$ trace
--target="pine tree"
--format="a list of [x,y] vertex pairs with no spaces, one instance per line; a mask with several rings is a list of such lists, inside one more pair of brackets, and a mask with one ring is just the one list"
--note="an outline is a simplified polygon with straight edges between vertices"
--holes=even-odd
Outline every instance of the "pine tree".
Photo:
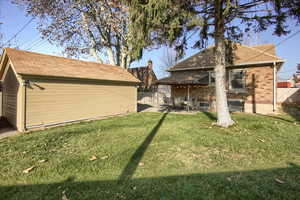
[[133,36],[129,42],[136,47],[132,53],[133,58],[141,58],[143,49],[162,44],[174,45],[179,57],[183,56],[188,44],[188,34],[192,32],[198,32],[198,38],[192,47],[200,49],[206,47],[207,43],[210,38],[214,40],[214,54],[216,82],[215,89],[216,93],[217,113],[218,120],[217,124],[224,127],[228,127],[234,123],[229,113],[225,88],[225,67],[232,62],[230,54],[234,49],[232,43],[241,41],[243,37],[243,33],[250,31],[258,32],[267,30],[270,27],[274,29],[274,34],[279,36],[289,34],[287,23],[288,19],[294,19],[299,25],[300,19],[300,0],[183,0],[126,0],[129,7],[131,24],[129,28],[129,35]]

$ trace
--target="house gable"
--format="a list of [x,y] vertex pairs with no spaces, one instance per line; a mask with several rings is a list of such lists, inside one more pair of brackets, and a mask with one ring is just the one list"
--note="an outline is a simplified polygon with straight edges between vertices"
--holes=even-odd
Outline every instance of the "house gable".
[[[232,67],[243,66],[245,67],[253,65],[260,65],[273,64],[274,62],[283,64],[284,60],[280,58],[275,55],[275,46],[271,44],[255,46],[252,47],[244,45],[237,44],[232,53],[232,57],[231,61],[228,61],[227,67]],[[210,47],[188,58],[169,68],[168,71],[172,72],[173,71],[192,70],[205,69],[214,68],[215,65],[214,60],[214,51],[213,47]]]
[[17,74],[15,69],[9,58],[5,52],[4,52],[1,59],[0,70],[0,80],[3,81],[4,81],[4,79],[6,75],[10,68],[12,70],[17,79],[19,83],[21,83],[21,79],[19,75]]

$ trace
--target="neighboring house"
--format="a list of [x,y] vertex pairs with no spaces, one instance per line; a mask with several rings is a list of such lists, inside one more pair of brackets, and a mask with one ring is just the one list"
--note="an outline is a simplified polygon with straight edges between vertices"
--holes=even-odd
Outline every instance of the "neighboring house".
[[[254,46],[249,46],[237,44],[232,57],[232,63],[226,67],[226,84],[229,109],[232,111],[239,111],[259,113],[273,113],[276,109],[276,92],[277,88],[276,81],[277,72],[281,67],[284,62],[281,58],[277,57],[275,51],[275,45],[269,44]],[[215,111],[215,90],[214,86],[215,82],[214,65],[214,50],[212,46],[167,69],[171,74],[171,76],[157,81],[158,84],[171,85],[171,94],[174,106],[187,105],[195,109]]]
[[151,60],[149,60],[147,66],[143,67],[129,68],[128,71],[138,79],[142,82],[139,85],[139,90],[142,91],[155,91],[157,90],[157,86],[158,85],[154,84],[157,80],[157,78],[153,70],[153,64]]
[[295,86],[293,85],[295,85],[293,80],[278,80],[277,83],[277,88],[291,88]]
[[40,127],[55,125],[68,122],[83,120],[93,119],[130,112],[135,112],[137,109],[137,86],[139,82],[135,77],[120,67],[53,56],[6,48],[1,58],[0,73],[0,78],[2,85],[3,92],[2,111],[3,115],[9,122],[13,126],[20,131]]
[[297,65],[297,70],[295,74],[293,75],[293,79],[295,83],[295,87],[300,88],[300,64]]

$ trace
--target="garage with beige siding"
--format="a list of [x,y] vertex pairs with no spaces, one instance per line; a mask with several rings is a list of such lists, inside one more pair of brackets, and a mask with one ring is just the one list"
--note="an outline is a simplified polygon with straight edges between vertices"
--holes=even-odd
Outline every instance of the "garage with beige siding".
[[19,83],[15,74],[10,66],[9,65],[5,74],[5,78],[3,79],[2,88],[3,93],[2,98],[2,114],[12,126],[17,127],[17,97],[18,93]]
[[34,128],[57,125],[77,121],[95,119],[132,112],[136,112],[137,106],[137,85],[140,81],[125,70],[120,67],[59,57],[12,49],[5,49],[1,59],[1,64],[0,75],[3,88],[3,103],[2,101],[3,116],[14,126],[20,131],[30,130]]
[[38,126],[44,124],[55,124],[61,122],[72,121],[82,119],[97,118],[112,115],[120,114],[135,111],[136,104],[135,100],[136,92],[136,88],[126,84],[109,82],[108,83],[102,82],[92,82],[76,81],[54,80],[42,80],[28,79],[30,86],[26,88],[26,118],[27,128]]

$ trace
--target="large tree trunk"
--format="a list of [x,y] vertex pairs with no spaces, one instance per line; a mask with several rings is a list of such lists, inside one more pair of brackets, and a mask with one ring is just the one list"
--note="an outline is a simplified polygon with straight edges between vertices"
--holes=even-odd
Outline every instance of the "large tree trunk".
[[214,68],[216,81],[215,86],[216,99],[217,113],[217,125],[224,127],[228,127],[234,124],[234,122],[231,118],[229,111],[227,100],[226,89],[225,85],[226,83],[226,77],[225,79],[226,74],[225,65],[226,65],[225,58],[226,54],[225,53],[224,27],[224,21],[222,5],[222,0],[216,0],[215,3],[215,53],[214,57],[215,61],[215,70]]

